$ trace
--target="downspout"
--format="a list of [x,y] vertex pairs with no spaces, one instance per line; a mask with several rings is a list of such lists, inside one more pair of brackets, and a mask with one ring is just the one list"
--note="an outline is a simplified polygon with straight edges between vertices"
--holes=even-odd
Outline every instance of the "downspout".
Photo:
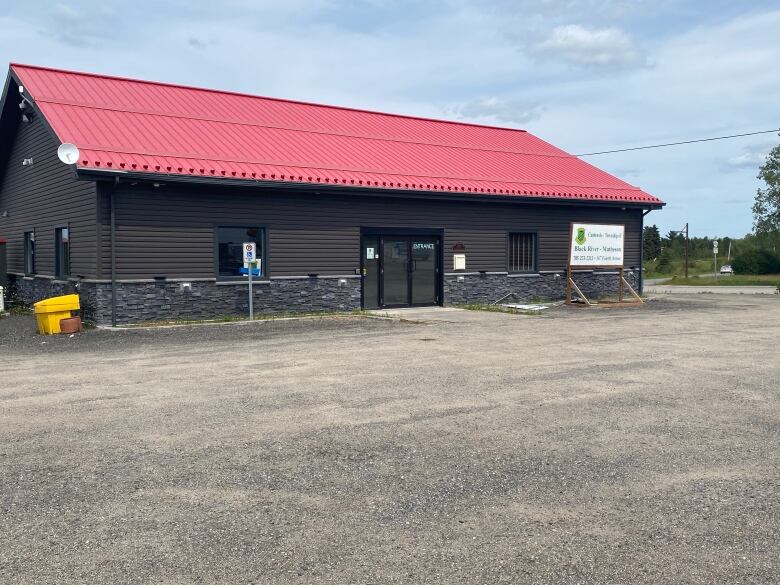
[[639,291],[640,296],[643,295],[644,273],[644,217],[652,211],[652,209],[648,209],[643,212],[640,224],[640,259],[639,282]]
[[115,177],[114,185],[110,194],[110,237],[111,259],[111,324],[113,328],[117,325],[116,314],[117,296],[116,293],[116,220],[115,215],[116,203],[116,199],[115,195],[117,186],[119,182],[119,178]]

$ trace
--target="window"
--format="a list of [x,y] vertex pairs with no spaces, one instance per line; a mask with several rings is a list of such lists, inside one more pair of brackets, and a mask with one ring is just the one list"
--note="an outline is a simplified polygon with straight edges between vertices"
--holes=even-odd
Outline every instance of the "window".
[[536,234],[532,233],[510,233],[508,243],[508,268],[510,272],[531,272],[536,271]]
[[24,233],[24,270],[25,274],[31,275],[36,273],[35,250],[35,233],[31,231]]
[[62,279],[67,278],[70,274],[70,255],[69,228],[65,227],[55,228],[55,277]]
[[260,261],[260,277],[266,276],[267,270],[265,259],[265,248],[264,243],[265,229],[257,227],[217,227],[218,278],[241,277],[240,269],[244,268],[242,243],[255,241],[257,257]]

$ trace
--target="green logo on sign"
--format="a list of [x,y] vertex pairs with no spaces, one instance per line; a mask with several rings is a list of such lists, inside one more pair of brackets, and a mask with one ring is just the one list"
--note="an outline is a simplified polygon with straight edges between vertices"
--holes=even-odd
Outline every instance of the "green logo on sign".
[[585,228],[577,228],[577,234],[576,232],[575,242],[579,245],[583,245],[586,241]]

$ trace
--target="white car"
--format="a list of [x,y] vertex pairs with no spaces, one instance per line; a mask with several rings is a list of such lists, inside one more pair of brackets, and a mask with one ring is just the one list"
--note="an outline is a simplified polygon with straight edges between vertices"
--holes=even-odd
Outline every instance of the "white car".
[[727,265],[723,265],[720,269],[720,274],[724,274],[733,275],[734,272],[731,265],[729,264],[725,264]]

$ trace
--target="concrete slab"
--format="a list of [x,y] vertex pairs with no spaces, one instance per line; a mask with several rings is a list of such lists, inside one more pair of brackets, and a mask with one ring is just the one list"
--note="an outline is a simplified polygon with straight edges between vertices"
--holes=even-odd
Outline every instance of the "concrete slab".
[[652,294],[724,294],[733,295],[746,294],[750,295],[761,294],[777,294],[777,287],[771,286],[693,286],[661,285],[645,286],[645,293]]
[[370,312],[371,315],[422,322],[472,323],[483,322],[487,319],[502,320],[517,318],[515,314],[500,312],[476,311],[467,310],[454,307],[409,307],[411,308],[388,309],[379,310]]

